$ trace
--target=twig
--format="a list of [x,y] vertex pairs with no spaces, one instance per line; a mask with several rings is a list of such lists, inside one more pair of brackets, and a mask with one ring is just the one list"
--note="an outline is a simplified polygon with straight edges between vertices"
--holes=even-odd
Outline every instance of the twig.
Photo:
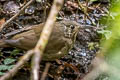
[[44,71],[40,80],[45,80],[47,74],[50,66],[50,63],[47,63]]
[[[0,80],[4,80],[10,78],[8,77],[13,77],[17,71],[21,68],[24,63],[28,61],[26,60],[29,60],[31,56],[32,56],[34,51],[40,51],[36,49],[39,49],[39,43],[42,43],[40,42],[42,41],[38,42],[38,46],[36,46],[35,50],[28,51],[23,57],[24,58],[20,58],[22,59],[12,68],[14,69],[12,69],[0,78]],[[62,3],[63,5],[63,0],[61,0],[61,2],[58,1],[60,0],[56,1],[58,0],[54,1],[56,4],[56,5],[53,6],[53,11],[51,11],[51,13],[47,21],[45,26],[46,26],[49,28],[47,30],[49,31],[50,30],[51,32],[52,28],[52,27],[56,19],[56,16],[61,7]],[[13,20],[13,19],[19,15],[21,11],[22,12],[25,8],[26,7],[35,0],[31,0],[23,7],[19,13],[14,16],[3,25],[3,27]],[[48,33],[50,36],[49,32],[46,32],[43,34],[41,35],[46,35],[46,33]],[[50,25],[51,27],[50,29],[49,27]],[[47,44],[47,43],[45,40],[46,44]],[[38,67],[37,70],[39,70]],[[40,53],[39,55],[41,56]],[[36,57],[35,60],[37,59]],[[57,8],[56,7],[57,4]],[[48,35],[47,37],[49,37]],[[41,44],[40,46],[42,46]],[[43,47],[45,47],[44,45]],[[46,28],[45,29],[46,31]],[[43,38],[44,40],[44,37]]]
[[0,32],[4,27],[8,27],[5,25],[7,25],[19,15],[25,8],[31,4],[34,0],[30,0],[26,5],[22,7],[20,11],[8,20],[0,27]]
[[104,72],[106,72],[108,69],[108,67],[105,61],[97,57],[94,57],[96,58],[92,61],[93,69],[94,70],[90,71],[91,72],[87,74],[82,80],[95,80],[98,76]]
[[41,59],[41,57],[45,48],[46,44],[47,46],[48,40],[49,38],[53,28],[53,26],[56,20],[56,17],[63,4],[64,0],[54,0],[53,5],[50,12],[49,16],[46,22],[42,32],[39,40],[35,48],[34,52],[35,52],[32,63],[33,63],[32,70],[32,75],[33,73],[32,77],[33,79],[31,80],[39,80],[39,67]]
[[14,76],[17,71],[21,68],[24,63],[28,61],[33,54],[33,50],[31,50],[27,52],[21,59],[13,68],[14,69],[12,69],[8,72],[3,75],[0,79],[0,80],[4,80],[9,79],[9,78]]
[[87,17],[94,26],[95,24],[89,16],[87,12],[86,8],[84,8],[82,4],[81,4],[79,0],[77,0],[79,5],[79,6],[83,12]]
[[99,57],[94,57],[96,58],[92,61],[93,69],[93,70],[85,76],[82,80],[95,80],[98,76],[99,78],[99,75],[103,73],[107,73],[108,75],[112,75],[116,77],[118,77],[120,72],[120,70],[116,67],[112,65],[107,64],[107,62],[103,59]]

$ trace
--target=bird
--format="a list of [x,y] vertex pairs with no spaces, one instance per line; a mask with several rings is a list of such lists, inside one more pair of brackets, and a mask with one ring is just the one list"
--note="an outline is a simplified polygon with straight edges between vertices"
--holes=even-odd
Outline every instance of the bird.
[[[59,21],[55,22],[53,30],[48,41],[48,43],[44,51],[44,53],[42,57],[42,60],[47,61],[53,61],[57,59],[61,59],[59,58],[66,56],[69,51],[70,50],[72,49],[74,44],[76,40],[77,33],[78,33],[80,28],[80,24],[75,21],[67,20],[61,20],[63,21]],[[11,32],[4,35],[5,38],[0,40],[0,48],[3,47],[14,47],[25,50],[29,50],[34,48],[37,43],[38,39],[39,41],[40,35],[41,33],[45,23],[39,23],[41,24],[27,26],[21,29],[16,30]]]

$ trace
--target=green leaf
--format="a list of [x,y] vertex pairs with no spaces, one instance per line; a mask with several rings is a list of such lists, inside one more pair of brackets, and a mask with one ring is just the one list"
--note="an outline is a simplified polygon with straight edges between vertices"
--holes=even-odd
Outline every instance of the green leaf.
[[109,39],[111,36],[112,32],[108,30],[100,30],[102,31],[97,31],[97,33],[104,35],[106,39]]
[[11,55],[15,56],[20,53],[20,50],[18,49],[14,49],[11,53]]
[[8,58],[4,60],[4,64],[7,65],[12,63],[16,61],[14,60],[16,59]]
[[36,2],[43,2],[40,0],[36,0]]
[[10,65],[9,67],[8,65],[8,70],[12,69],[14,66],[15,65]]
[[8,68],[8,66],[4,65],[0,65],[0,71],[5,70],[9,69]]
[[0,76],[4,75],[5,73],[4,72],[0,72]]
[[5,70],[9,70],[13,68],[15,66],[13,65],[8,65],[10,66],[6,65],[0,65],[0,71]]
[[92,2],[96,1],[98,0],[89,0]]

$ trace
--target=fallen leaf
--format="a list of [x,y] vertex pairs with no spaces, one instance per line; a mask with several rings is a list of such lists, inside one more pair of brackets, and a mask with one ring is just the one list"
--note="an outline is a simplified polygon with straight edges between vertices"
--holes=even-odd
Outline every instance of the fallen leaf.
[[0,28],[2,24],[3,25],[5,22],[5,18],[1,19],[0,20]]

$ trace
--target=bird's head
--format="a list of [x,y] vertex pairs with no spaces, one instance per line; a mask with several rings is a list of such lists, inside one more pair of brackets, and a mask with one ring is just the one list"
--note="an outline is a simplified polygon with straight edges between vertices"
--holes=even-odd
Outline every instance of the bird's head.
[[74,21],[66,20],[62,21],[61,22],[64,27],[64,33],[66,38],[72,38],[72,39],[76,38],[77,33],[78,33],[80,28],[80,24]]

